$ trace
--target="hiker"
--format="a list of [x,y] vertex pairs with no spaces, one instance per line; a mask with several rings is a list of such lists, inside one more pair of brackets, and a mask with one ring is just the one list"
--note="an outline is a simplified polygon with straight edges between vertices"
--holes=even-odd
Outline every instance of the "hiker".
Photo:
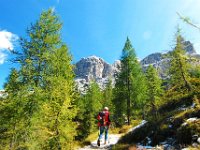
[[105,132],[105,140],[104,144],[106,144],[108,140],[108,132],[110,123],[111,123],[109,115],[110,115],[108,107],[104,107],[103,111],[99,112],[97,119],[98,119],[99,135],[97,142],[97,145],[100,146],[100,141],[102,138],[103,133]]

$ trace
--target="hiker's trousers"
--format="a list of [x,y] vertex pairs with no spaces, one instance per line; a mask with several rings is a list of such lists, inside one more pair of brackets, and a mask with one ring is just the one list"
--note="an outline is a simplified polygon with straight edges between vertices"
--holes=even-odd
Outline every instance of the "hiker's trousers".
[[99,129],[100,127],[99,131],[100,129],[99,140],[102,139],[103,134],[105,131],[105,141],[109,140],[108,139],[108,131],[109,127],[107,126],[100,126]]

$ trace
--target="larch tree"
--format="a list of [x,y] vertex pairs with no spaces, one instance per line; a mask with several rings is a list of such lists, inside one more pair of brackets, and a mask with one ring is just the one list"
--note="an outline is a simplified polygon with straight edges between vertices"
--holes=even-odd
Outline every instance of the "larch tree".
[[20,136],[18,133],[21,129],[19,125],[22,113],[20,110],[20,102],[19,95],[20,97],[18,90],[19,92],[21,84],[19,81],[19,74],[17,70],[13,68],[11,71],[6,83],[4,86],[5,91],[7,94],[0,102],[0,125],[1,123],[0,132],[1,130],[0,135],[0,149],[14,149],[16,146],[18,141],[15,139]]
[[71,149],[73,146],[72,142],[76,133],[75,130],[75,126],[73,119],[76,115],[76,107],[74,103],[75,88],[74,81],[73,65],[71,64],[72,58],[66,45],[62,41],[60,32],[63,24],[60,22],[59,18],[51,8],[49,10],[42,12],[39,19],[27,30],[28,38],[20,38],[21,51],[15,52],[16,56],[14,61],[20,63],[19,75],[19,79],[21,83],[21,86],[17,93],[21,95],[20,100],[20,109],[22,113],[19,124],[23,127],[19,133],[22,135],[15,140],[19,142],[18,143],[15,148],[36,149]]
[[89,86],[85,95],[82,95],[77,105],[79,106],[78,121],[79,119],[80,124],[80,128],[78,134],[80,140],[80,138],[84,139],[91,133],[97,130],[97,116],[99,112],[102,109],[103,105],[103,95],[100,89],[98,84],[94,81],[92,81],[89,85]]
[[170,54],[170,69],[169,67],[170,83],[171,87],[175,88],[177,92],[178,91],[183,90],[189,91],[193,90],[191,88],[190,77],[189,73],[190,65],[188,61],[188,58],[186,54],[186,51],[184,50],[182,41],[183,39],[180,33],[180,29],[178,29],[176,36],[176,43],[175,48]]
[[158,104],[160,100],[163,93],[162,85],[162,81],[159,76],[155,68],[151,65],[147,68],[146,73],[146,78],[148,79],[146,83],[147,83],[147,105],[149,105],[153,112],[155,119],[157,118],[157,106],[156,108],[157,102]]
[[103,104],[105,108],[106,105],[113,114],[113,103],[112,105],[113,97],[113,91],[112,80],[109,80],[106,84],[105,89],[103,91],[103,99],[102,104]]

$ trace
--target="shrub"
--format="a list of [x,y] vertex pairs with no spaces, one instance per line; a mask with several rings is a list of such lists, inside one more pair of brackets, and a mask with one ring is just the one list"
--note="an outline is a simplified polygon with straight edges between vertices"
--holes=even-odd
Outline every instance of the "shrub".
[[194,121],[189,122],[187,121],[186,123],[182,124],[180,128],[178,128],[177,133],[177,139],[179,143],[184,144],[191,144],[192,140],[192,136],[195,135],[200,136],[200,120],[196,120]]

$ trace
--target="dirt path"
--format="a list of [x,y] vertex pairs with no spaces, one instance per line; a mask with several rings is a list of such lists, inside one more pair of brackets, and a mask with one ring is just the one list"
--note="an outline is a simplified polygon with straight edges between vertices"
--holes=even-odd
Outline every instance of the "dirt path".
[[[112,146],[116,144],[122,135],[123,134],[109,134],[108,141],[109,141],[105,146],[104,144],[104,140],[102,141],[101,142],[100,148],[98,145],[97,147],[97,140],[96,140],[92,142],[91,143],[91,144],[82,148],[78,149],[79,150],[96,150],[100,149],[103,150],[107,150],[111,149]],[[130,129],[128,132],[131,132],[142,126],[147,123],[144,119],[140,124]]]
[[104,140],[102,141],[101,142],[100,148],[98,145],[97,147],[97,140],[96,140],[92,142],[91,141],[91,145],[86,146],[83,148],[78,149],[81,150],[98,150],[96,149],[106,150],[110,149],[112,146],[112,145],[116,144],[121,136],[120,134],[110,134],[108,138],[109,140],[107,141],[109,141],[105,146],[104,144]]

